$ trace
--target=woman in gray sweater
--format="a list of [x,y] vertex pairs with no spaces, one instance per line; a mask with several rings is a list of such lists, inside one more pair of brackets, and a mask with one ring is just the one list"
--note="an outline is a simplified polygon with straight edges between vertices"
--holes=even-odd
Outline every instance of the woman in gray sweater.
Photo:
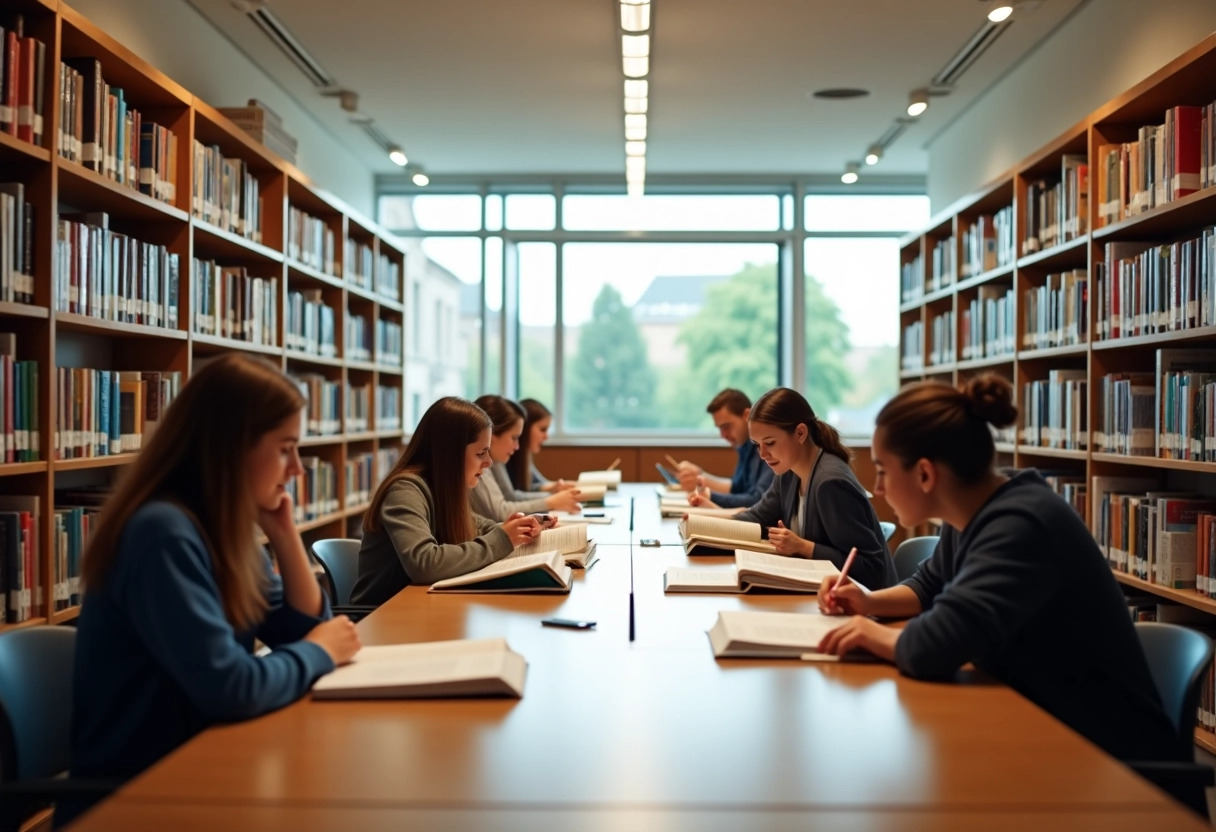
[[478,406],[457,397],[444,397],[435,402],[422,417],[404,453],[377,490],[363,520],[364,535],[359,557],[359,573],[352,595],[352,604],[379,605],[410,584],[426,584],[475,571],[506,556],[517,546],[533,541],[542,528],[535,518],[516,514],[501,524],[471,513],[468,496],[490,465],[491,420]]
[[492,435],[490,443],[491,466],[486,475],[481,477],[470,495],[471,507],[476,514],[495,520],[505,520],[515,512],[527,513],[553,511],[577,513],[581,510],[577,491],[567,490],[552,493],[518,490],[513,485],[505,463],[519,450],[525,415],[524,409],[514,401],[498,395],[484,395],[474,401],[492,420]]

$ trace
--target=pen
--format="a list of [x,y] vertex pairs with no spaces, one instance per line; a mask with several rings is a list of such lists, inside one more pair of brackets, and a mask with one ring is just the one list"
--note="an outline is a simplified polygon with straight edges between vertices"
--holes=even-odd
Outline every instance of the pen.
[[835,603],[835,587],[841,585],[847,580],[848,572],[853,562],[857,552],[857,548],[853,547],[847,557],[843,566],[839,577],[828,594],[830,602]]
[[679,464],[670,454],[665,454],[665,458],[675,470],[679,471]]
[[615,470],[622,460],[618,457],[608,466],[606,470],[611,471]]

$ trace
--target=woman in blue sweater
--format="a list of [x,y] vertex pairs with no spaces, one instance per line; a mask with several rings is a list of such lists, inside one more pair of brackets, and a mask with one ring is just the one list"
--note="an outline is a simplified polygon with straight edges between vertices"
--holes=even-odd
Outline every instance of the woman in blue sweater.
[[[284,486],[302,471],[297,451],[304,401],[296,387],[271,365],[236,353],[214,359],[191,377],[106,504],[82,563],[85,592],[79,621],[74,676],[73,776],[115,779],[130,778],[211,724],[253,718],[298,700],[321,675],[350,660],[360,645],[357,633],[347,617],[332,618],[292,519],[293,503]],[[276,573],[255,536],[260,526],[279,566]],[[274,649],[262,658],[252,654],[255,637]]]
[[[894,663],[907,675],[919,678],[947,678],[968,661],[1005,683],[1115,757],[1130,760],[1169,760],[1176,744],[1118,585],[1082,519],[1033,469],[1008,477],[994,469],[995,448],[990,428],[1015,424],[1010,382],[989,373],[971,380],[960,390],[937,381],[907,386],[879,412],[871,448],[878,475],[873,493],[884,496],[905,527],[940,517],[943,531],[934,555],[901,585],[866,595],[849,582],[839,587],[827,578],[818,597],[822,612],[855,616],[825,637],[820,650],[838,655],[860,647]],[[887,627],[865,616],[912,618],[902,631]]]

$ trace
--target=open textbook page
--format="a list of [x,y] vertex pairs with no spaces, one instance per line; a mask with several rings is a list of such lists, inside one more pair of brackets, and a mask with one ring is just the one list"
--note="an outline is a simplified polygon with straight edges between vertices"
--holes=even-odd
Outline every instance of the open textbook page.
[[313,699],[428,698],[470,696],[522,696],[527,664],[521,655],[511,650],[503,638],[490,638],[362,647],[350,663],[321,678],[313,687]]
[[595,542],[588,539],[586,524],[572,524],[542,531],[534,542],[517,547],[508,558],[512,558],[530,555],[546,551],[558,551],[564,556],[567,563],[578,568],[587,568],[597,560]]
[[572,572],[561,552],[549,551],[523,556],[509,556],[471,573],[435,582],[428,591],[468,593],[544,592],[569,593],[572,585]]

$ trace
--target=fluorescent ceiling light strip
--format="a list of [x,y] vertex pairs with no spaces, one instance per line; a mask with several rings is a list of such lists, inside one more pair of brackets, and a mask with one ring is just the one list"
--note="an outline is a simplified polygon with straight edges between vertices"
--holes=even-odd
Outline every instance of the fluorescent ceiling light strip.
[[632,32],[641,32],[650,29],[650,3],[626,2],[621,2],[620,11],[621,29]]
[[647,33],[640,35],[622,35],[621,39],[622,43],[622,55],[625,57],[648,57],[650,53],[650,37]]
[[643,98],[648,96],[648,80],[626,79],[624,82],[624,95],[628,98]]

